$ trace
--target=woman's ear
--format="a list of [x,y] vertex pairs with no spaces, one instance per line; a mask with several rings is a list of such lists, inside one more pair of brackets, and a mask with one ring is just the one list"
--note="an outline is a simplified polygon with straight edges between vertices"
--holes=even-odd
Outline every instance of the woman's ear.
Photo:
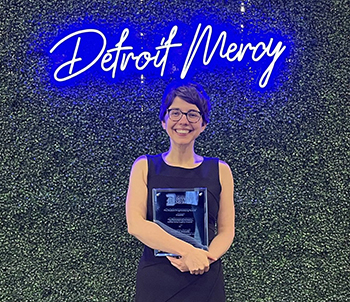
[[166,126],[164,121],[160,122],[162,123],[162,126],[164,130],[166,130]]

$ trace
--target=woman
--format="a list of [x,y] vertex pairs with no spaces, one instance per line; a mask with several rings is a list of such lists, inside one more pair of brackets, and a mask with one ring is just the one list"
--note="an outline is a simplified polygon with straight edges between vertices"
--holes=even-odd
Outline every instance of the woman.
[[[170,149],[165,153],[153,156],[148,155],[139,157],[132,166],[126,205],[128,232],[145,244],[144,251],[139,264],[136,281],[136,301],[145,302],[151,301],[162,302],[210,301],[215,302],[225,301],[224,284],[222,269],[220,258],[231,246],[234,236],[233,180],[231,170],[226,163],[215,158],[202,157],[194,152],[195,139],[205,130],[209,120],[210,103],[208,97],[199,85],[191,83],[174,86],[163,97],[160,113],[160,119],[163,127],[170,139]],[[209,247],[207,251],[198,248],[169,234],[153,222],[152,203],[152,188],[170,188],[207,187],[208,201]],[[181,257],[155,257],[153,248],[180,256]],[[215,235],[215,223],[218,227]]]

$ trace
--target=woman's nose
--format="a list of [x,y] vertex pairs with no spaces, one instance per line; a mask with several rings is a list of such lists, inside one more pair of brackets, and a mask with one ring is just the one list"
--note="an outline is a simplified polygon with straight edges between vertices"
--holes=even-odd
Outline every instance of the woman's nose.
[[187,117],[187,115],[186,114],[182,114],[182,115],[179,121],[177,121],[183,124],[184,122],[185,124],[189,123]]

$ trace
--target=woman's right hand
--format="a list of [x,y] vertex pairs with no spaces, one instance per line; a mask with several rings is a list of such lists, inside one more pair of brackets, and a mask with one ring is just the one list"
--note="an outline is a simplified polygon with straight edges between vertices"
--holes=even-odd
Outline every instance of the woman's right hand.
[[188,253],[183,254],[181,259],[191,274],[200,275],[201,275],[206,272],[209,271],[211,261],[216,261],[217,259],[207,251],[193,247]]

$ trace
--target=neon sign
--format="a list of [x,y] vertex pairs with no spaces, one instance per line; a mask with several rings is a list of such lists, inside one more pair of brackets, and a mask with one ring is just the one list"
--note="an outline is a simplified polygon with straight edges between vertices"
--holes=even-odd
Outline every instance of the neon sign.
[[[53,76],[55,81],[64,82],[84,73],[91,68],[97,68],[105,72],[110,72],[112,78],[125,71],[132,68],[143,73],[148,68],[159,70],[159,74],[162,78],[172,56],[176,57],[180,53],[186,56],[179,66],[175,66],[175,69],[180,70],[180,77],[184,80],[194,63],[199,61],[204,66],[210,65],[214,61],[221,61],[220,64],[247,62],[258,62],[257,67],[265,66],[258,85],[263,89],[267,85],[278,60],[288,47],[281,41],[277,41],[273,38],[258,40],[254,42],[240,41],[228,42],[230,36],[226,30],[221,31],[218,37],[213,37],[213,28],[210,24],[204,27],[199,23],[191,42],[186,44],[190,48],[184,50],[182,41],[174,41],[179,30],[177,25],[172,27],[167,37],[162,37],[158,46],[145,50],[141,47],[138,53],[135,45],[127,41],[131,31],[127,27],[122,31],[119,40],[112,48],[107,49],[108,40],[101,30],[93,29],[85,29],[74,32],[59,40],[50,50],[50,55],[62,48],[66,54],[63,59],[68,58],[55,69]],[[85,55],[86,47],[90,50],[89,55]],[[89,43],[93,35],[93,48]],[[85,41],[85,48],[80,45]]]

